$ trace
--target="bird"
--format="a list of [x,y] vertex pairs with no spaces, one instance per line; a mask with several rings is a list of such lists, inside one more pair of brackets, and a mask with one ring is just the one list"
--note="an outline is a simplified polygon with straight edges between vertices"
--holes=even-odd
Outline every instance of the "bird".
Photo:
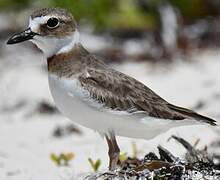
[[115,136],[122,136],[134,138],[139,138],[148,140],[175,127],[188,125],[205,124],[215,126],[217,122],[213,119],[199,114],[192,110],[174,105],[165,100],[145,85],[134,78],[127,75],[114,69],[109,65],[105,64],[103,60],[97,57],[84,48],[80,40],[80,35],[78,26],[74,17],[68,10],[60,8],[44,8],[35,11],[30,15],[28,28],[23,31],[12,35],[7,42],[7,44],[14,44],[29,40],[37,46],[43,53],[47,62],[49,87],[56,106],[66,117],[81,125],[96,131],[106,138],[108,147],[109,165],[109,170],[114,170],[118,167],[120,150]]

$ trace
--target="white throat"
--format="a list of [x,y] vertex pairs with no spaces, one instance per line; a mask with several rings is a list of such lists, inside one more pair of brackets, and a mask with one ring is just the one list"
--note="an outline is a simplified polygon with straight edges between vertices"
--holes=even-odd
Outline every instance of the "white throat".
[[44,54],[47,58],[57,54],[64,53],[65,53],[71,50],[74,46],[80,42],[80,36],[78,31],[77,30],[70,36],[68,36],[64,38],[51,37],[39,36],[38,35],[34,37],[31,41],[35,44],[36,44],[38,48],[42,50]]

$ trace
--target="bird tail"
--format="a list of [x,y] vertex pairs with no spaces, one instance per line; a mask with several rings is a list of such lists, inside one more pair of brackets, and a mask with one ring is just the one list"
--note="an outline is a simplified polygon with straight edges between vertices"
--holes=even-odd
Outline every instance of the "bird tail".
[[199,114],[191,110],[184,108],[180,107],[170,104],[168,105],[170,109],[175,111],[189,118],[197,120],[202,122],[207,123],[213,126],[214,126],[218,125],[216,124],[216,120],[210,118]]

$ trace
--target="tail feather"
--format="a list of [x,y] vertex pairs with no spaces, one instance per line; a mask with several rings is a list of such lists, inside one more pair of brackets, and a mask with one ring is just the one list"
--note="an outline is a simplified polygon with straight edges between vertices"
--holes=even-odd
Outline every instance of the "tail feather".
[[175,111],[187,117],[192,118],[196,120],[204,122],[209,124],[213,126],[214,126],[218,125],[216,124],[216,120],[210,118],[199,114],[191,110],[184,108],[180,107],[170,104],[168,106],[170,109]]

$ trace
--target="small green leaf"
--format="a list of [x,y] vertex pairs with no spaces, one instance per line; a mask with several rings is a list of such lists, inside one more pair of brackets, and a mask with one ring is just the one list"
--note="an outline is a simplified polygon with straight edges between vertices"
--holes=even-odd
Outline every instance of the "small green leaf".
[[127,158],[127,153],[125,152],[126,153],[121,153],[119,156],[119,160],[122,162],[126,160],[128,157]]
[[51,153],[50,157],[53,162],[57,165],[60,165],[60,163],[59,159],[56,154],[52,153]]
[[73,159],[75,157],[73,153],[67,153],[66,156],[67,160],[69,161]]
[[68,166],[70,161],[74,158],[74,154],[72,153],[62,153],[58,155],[57,155],[53,153],[50,155],[52,161],[57,165],[60,166]]
[[94,161],[90,158],[88,158],[88,160],[94,172],[97,172],[99,168],[101,165],[101,161],[102,160],[98,159],[95,161]]

